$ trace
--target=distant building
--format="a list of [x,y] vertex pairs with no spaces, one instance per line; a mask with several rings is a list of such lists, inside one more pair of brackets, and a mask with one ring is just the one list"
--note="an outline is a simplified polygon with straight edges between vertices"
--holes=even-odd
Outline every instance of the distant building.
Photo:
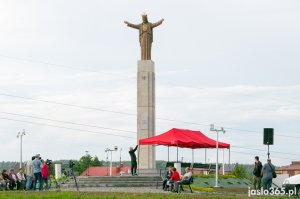
[[[90,167],[80,174],[80,176],[109,176],[110,172],[110,167],[104,166],[100,166],[102,167]],[[116,167],[112,167],[112,176],[119,176],[123,174],[126,174],[130,172],[131,167],[127,166],[114,166]]]
[[276,169],[276,173],[279,174],[288,174],[290,176],[297,175],[295,174],[300,174],[300,161],[292,161],[292,163],[290,165],[281,167]]

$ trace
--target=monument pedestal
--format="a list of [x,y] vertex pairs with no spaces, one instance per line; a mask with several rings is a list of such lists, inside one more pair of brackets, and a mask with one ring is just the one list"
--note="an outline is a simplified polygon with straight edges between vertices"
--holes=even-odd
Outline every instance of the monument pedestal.
[[[137,84],[137,140],[141,139],[151,137],[155,135],[155,73],[154,62],[151,60],[138,60]],[[142,145],[139,148],[138,156],[139,155],[138,165],[139,173],[143,171],[144,173],[148,169],[152,170],[155,169],[155,150],[154,146],[148,145]]]

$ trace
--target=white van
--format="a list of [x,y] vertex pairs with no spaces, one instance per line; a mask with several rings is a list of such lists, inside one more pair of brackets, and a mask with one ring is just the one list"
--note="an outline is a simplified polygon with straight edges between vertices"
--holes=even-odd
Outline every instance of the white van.
[[289,190],[296,190],[296,194],[299,198],[300,196],[300,174],[297,174],[297,175],[290,177],[284,180],[283,185],[282,183],[282,187],[286,190],[284,191],[289,192]]

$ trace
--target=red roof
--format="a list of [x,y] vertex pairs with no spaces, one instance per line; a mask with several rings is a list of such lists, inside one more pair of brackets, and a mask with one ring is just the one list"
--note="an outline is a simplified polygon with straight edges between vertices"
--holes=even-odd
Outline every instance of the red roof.
[[[180,129],[174,128],[162,134],[148,138],[142,139],[139,140],[139,144],[142,145],[158,145],[173,146],[177,146],[183,148],[216,148],[216,141],[204,135],[202,132],[185,129]],[[230,148],[230,144],[225,143],[221,142],[218,142],[219,148]]]
[[[83,172],[80,176],[109,176],[110,168],[111,167],[102,166],[104,167],[90,167]],[[120,167],[119,166],[117,167],[112,167],[112,176],[120,176],[120,171],[126,172],[127,174],[131,167],[127,166]]]
[[275,170],[287,170],[285,171],[292,170],[297,170],[298,171],[299,170],[300,172],[300,161],[293,161],[291,165],[281,167]]

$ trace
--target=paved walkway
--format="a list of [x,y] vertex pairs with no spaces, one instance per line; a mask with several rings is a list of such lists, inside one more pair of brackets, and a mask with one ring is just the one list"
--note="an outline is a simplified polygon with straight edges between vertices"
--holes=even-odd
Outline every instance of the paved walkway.
[[[94,187],[92,188],[79,188],[79,191],[82,192],[119,192],[138,193],[170,193],[172,192],[163,191],[163,190],[158,188],[158,189],[151,187]],[[62,191],[76,191],[76,188],[69,188],[67,189],[62,189]],[[187,190],[182,193],[191,193],[189,192],[191,191]],[[194,192],[197,193],[199,192]]]

